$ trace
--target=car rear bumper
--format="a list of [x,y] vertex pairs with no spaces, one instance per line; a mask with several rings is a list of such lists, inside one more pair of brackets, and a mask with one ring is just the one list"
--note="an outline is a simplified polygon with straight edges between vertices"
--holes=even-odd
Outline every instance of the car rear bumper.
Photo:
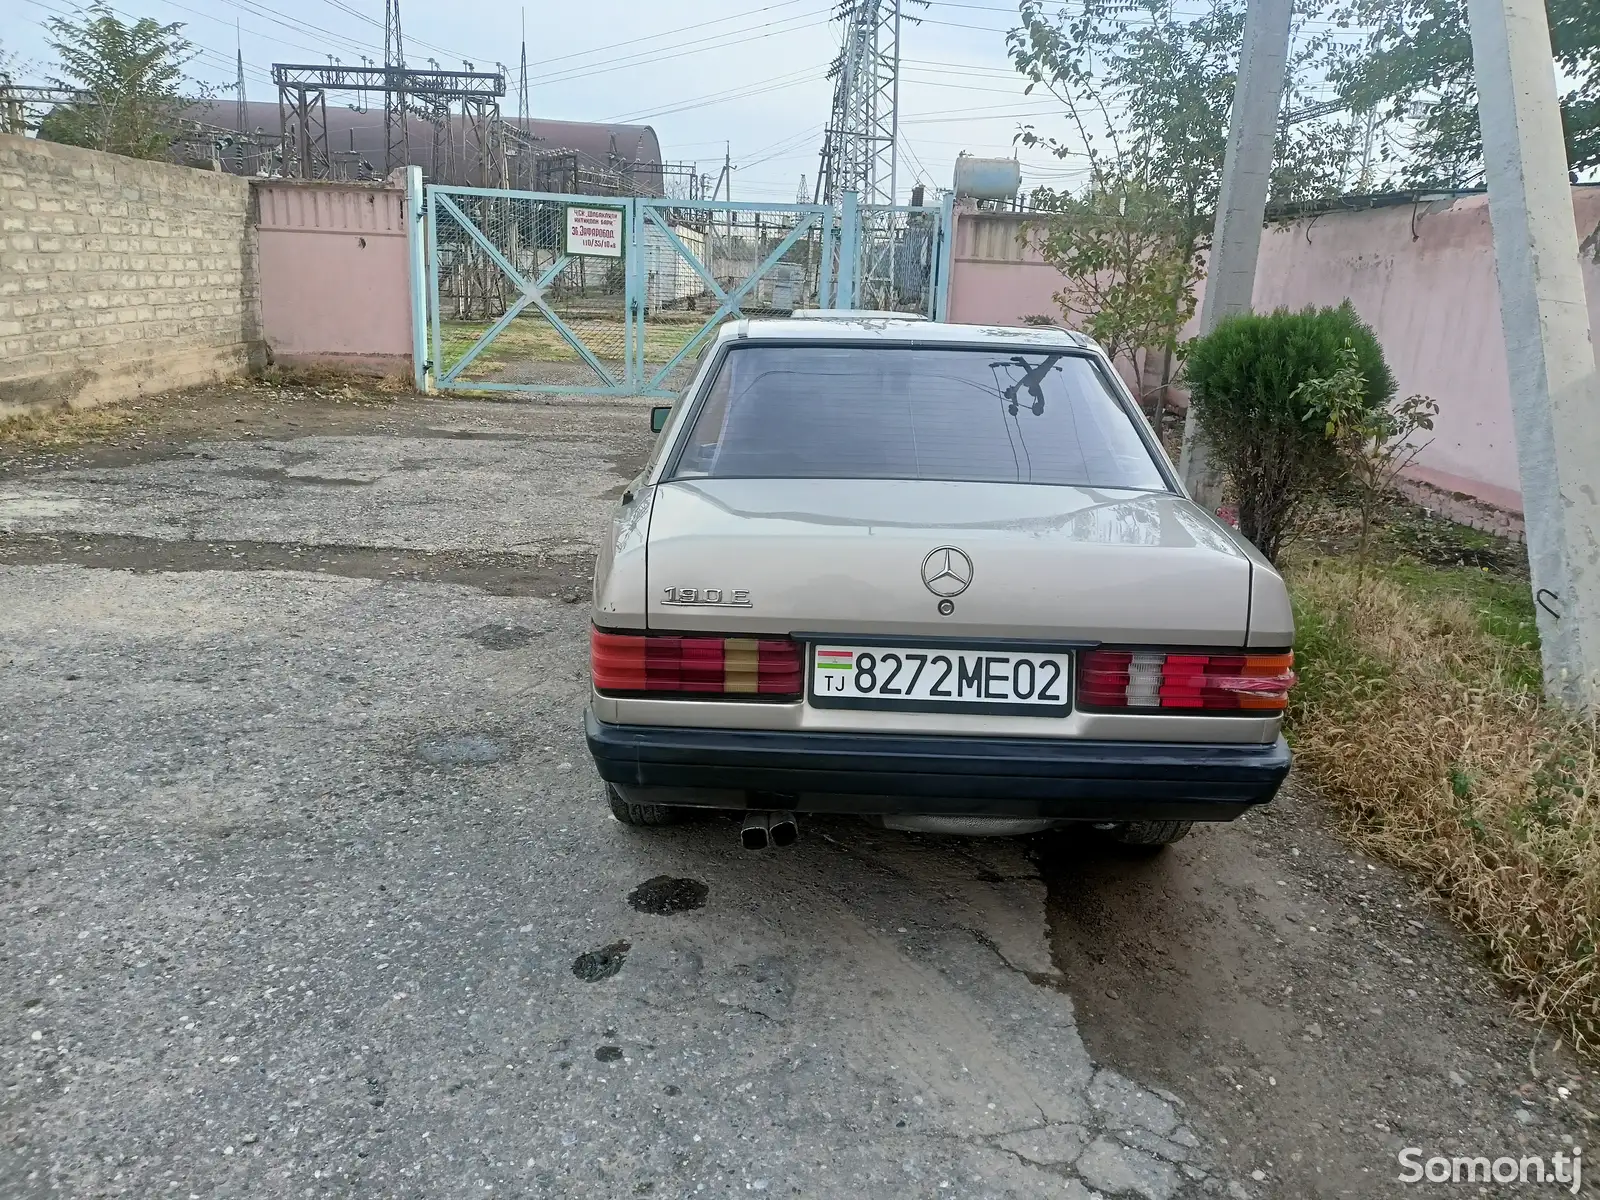
[[[750,791],[799,797],[786,806],[812,812],[991,816],[1104,822],[1135,820],[1228,820],[1271,800],[1290,768],[1290,749],[1281,737],[1271,744],[1202,744],[790,732],[625,725],[602,722],[586,712],[586,739],[602,779],[624,788],[683,789],[683,794],[660,797],[664,802],[724,808],[748,807]],[[775,807],[770,798],[754,807]]]

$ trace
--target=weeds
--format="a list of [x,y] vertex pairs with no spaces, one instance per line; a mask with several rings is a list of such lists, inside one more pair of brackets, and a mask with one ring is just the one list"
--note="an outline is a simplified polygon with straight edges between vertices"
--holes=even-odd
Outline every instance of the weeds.
[[139,423],[144,415],[141,409],[127,405],[109,405],[88,409],[60,408],[31,412],[0,418],[0,445],[39,447],[64,447],[102,438],[125,431]]
[[0,417],[0,450],[63,450],[89,443],[110,441],[185,427],[185,420],[217,405],[237,404],[249,408],[288,403],[331,403],[365,408],[390,407],[412,391],[410,379],[359,377],[335,369],[270,367],[257,379],[236,378],[212,385],[136,397],[122,402],[86,408],[63,406]]
[[377,395],[390,396],[415,392],[411,377],[394,374],[378,376],[356,373],[334,366],[304,365],[287,366],[275,364],[265,368],[251,383],[263,387],[313,390],[320,396],[350,398],[372,398]]
[[1584,1052],[1600,1053],[1600,967],[1594,955],[1600,928],[1600,737],[1595,723],[1578,720],[1542,703],[1538,645],[1526,581],[1468,567],[1433,567],[1405,557],[1380,566],[1363,580],[1355,560],[1337,557],[1293,564],[1289,571],[1300,629],[1298,656],[1303,679],[1291,708],[1291,734],[1300,764],[1334,802],[1353,837],[1369,850],[1424,874],[1462,924],[1485,939],[1494,969],[1519,989],[1527,1016],[1565,1031]]

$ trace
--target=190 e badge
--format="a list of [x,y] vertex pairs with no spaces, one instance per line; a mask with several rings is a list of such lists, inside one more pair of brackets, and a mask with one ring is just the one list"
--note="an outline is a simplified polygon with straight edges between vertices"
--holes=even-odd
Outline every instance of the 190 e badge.
[[726,591],[720,588],[681,588],[668,586],[664,590],[663,603],[667,605],[752,608],[749,590],[738,590]]

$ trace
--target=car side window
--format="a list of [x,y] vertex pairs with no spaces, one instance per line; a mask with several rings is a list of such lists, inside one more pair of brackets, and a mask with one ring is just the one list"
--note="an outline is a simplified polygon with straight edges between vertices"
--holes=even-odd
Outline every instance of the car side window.
[[678,473],[682,475],[704,475],[711,471],[726,422],[730,397],[732,393],[734,372],[726,366],[718,374],[702,406],[698,417],[678,461]]
[[682,409],[692,402],[692,396],[702,368],[707,357],[715,346],[715,340],[704,343],[696,358],[690,381],[672,402],[671,411],[664,426],[656,438],[644,472],[646,476],[652,474],[668,448],[667,432]]

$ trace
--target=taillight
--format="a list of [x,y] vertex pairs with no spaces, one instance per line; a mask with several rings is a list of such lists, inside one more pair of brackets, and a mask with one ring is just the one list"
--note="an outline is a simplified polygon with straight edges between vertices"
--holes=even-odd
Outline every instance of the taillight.
[[1287,705],[1288,691],[1295,681],[1292,653],[1227,655],[1188,654],[1141,651],[1096,651],[1083,652],[1079,657],[1078,704],[1084,708],[1202,710],[1208,712],[1282,712]]
[[691,693],[726,696],[795,697],[802,693],[801,647],[791,640],[706,636],[674,636],[613,634],[594,629],[591,636],[591,666],[594,685],[601,692],[682,694]]

